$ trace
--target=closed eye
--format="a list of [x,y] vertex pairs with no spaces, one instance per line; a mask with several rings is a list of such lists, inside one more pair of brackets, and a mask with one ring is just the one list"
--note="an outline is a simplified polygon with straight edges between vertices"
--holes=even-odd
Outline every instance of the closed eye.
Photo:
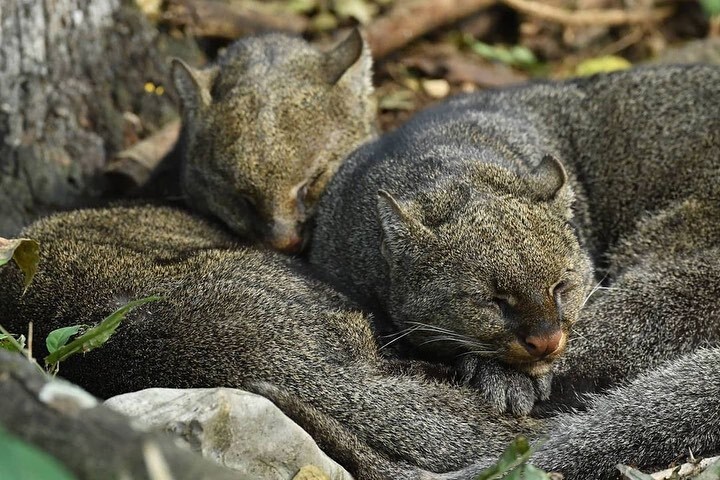
[[238,194],[237,199],[240,204],[239,206],[246,209],[249,213],[256,213],[257,211],[256,201],[250,196],[246,194]]
[[571,291],[576,287],[575,283],[565,280],[561,280],[551,287],[550,292],[553,297],[556,298],[561,295],[567,293]]
[[328,167],[324,166],[317,169],[313,174],[298,190],[296,199],[299,206],[303,206],[306,202],[307,197],[309,192],[316,184],[326,171]]
[[498,297],[494,297],[490,303],[495,306],[499,308],[501,312],[510,307],[510,306],[507,300],[503,298]]
[[318,168],[315,173],[311,176],[306,184],[308,187],[312,187],[323,175],[327,170],[327,166],[323,166],[323,167]]
[[493,302],[499,306],[503,309],[507,309],[514,308],[518,303],[518,298],[512,295],[513,294],[496,293],[495,297],[493,298]]

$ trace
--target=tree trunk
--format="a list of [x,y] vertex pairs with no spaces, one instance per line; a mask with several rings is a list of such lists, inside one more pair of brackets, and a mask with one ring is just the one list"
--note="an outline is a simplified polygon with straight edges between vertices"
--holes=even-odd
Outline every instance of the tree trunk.
[[159,127],[176,115],[167,74],[168,66],[156,49],[158,33],[133,6],[121,0],[13,0],[0,2],[0,236],[12,237],[22,226],[38,216],[56,209],[75,207],[87,203],[89,196],[99,193],[97,181],[101,169],[113,155]]

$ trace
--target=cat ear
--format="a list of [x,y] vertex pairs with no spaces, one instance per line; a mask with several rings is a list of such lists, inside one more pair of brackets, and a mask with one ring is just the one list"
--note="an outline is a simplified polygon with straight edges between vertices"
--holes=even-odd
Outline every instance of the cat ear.
[[209,106],[212,102],[211,91],[212,85],[219,71],[219,67],[215,66],[203,69],[196,69],[188,65],[177,57],[172,60],[171,73],[174,85],[182,101],[183,108],[190,111]]
[[[368,85],[371,81],[371,66],[372,62],[369,49],[358,29],[354,28],[348,36],[329,52],[325,53],[324,68],[325,80],[330,84],[336,84],[350,69],[352,72],[350,82],[353,84],[358,81]],[[357,68],[354,68],[357,62]]]
[[565,169],[561,163],[553,156],[549,155],[545,155],[537,166],[531,170],[530,176],[533,178],[539,199],[546,201],[553,200],[568,182],[568,177]]
[[410,246],[415,245],[420,238],[424,238],[432,234],[407,204],[398,201],[389,193],[383,190],[378,190],[378,213],[381,226],[383,232],[382,253],[388,260],[407,250]]

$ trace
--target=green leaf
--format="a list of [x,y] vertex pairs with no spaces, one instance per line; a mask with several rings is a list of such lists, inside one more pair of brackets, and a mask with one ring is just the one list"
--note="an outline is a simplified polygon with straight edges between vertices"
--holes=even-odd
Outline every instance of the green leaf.
[[303,13],[307,13],[317,8],[318,8],[318,0],[291,0],[284,4],[285,8],[292,13],[296,13],[298,14]]
[[414,98],[415,96],[413,92],[409,90],[397,90],[381,97],[378,104],[379,109],[384,110],[411,110],[415,107]]
[[45,358],[45,363],[49,370],[56,372],[58,363],[62,361],[79,352],[88,352],[104,344],[115,332],[117,328],[128,313],[135,308],[150,302],[161,300],[161,297],[155,296],[150,296],[130,302],[118,309],[103,320],[97,326],[90,328],[84,333],[70,342],[69,344],[61,346]]
[[510,49],[514,63],[520,66],[525,66],[527,67],[536,65],[538,63],[538,59],[532,51],[526,47],[517,45]]
[[623,476],[629,480],[653,480],[653,477],[640,471],[633,468],[625,465],[619,464],[616,468],[621,472]]
[[7,334],[0,334],[0,348],[3,349],[14,352],[22,352],[25,347],[26,343],[26,337],[23,335],[15,336]]
[[504,46],[493,46],[480,41],[476,41],[466,37],[465,40],[473,51],[479,55],[489,60],[499,62],[507,65],[526,68],[537,65],[538,61],[533,52],[526,47],[517,45],[509,48]]
[[0,266],[6,265],[12,258],[24,274],[24,288],[27,289],[36,273],[39,260],[39,242],[29,239],[7,239],[0,237]]
[[62,480],[74,480],[75,478],[67,469],[51,456],[0,429],[0,477],[10,479],[25,479]]
[[71,337],[78,333],[78,331],[85,325],[76,325],[74,326],[64,327],[51,331],[46,339],[46,346],[49,353],[53,353],[59,348],[65,345]]
[[338,23],[337,18],[331,13],[327,11],[322,11],[314,16],[311,20],[311,28],[315,31],[322,32],[332,30],[338,27]]
[[605,56],[592,58],[585,60],[578,64],[575,70],[575,74],[579,76],[587,76],[595,74],[626,69],[633,67],[631,63],[623,57],[609,55]]
[[708,17],[711,17],[720,15],[720,0],[700,0],[700,3],[704,11]]
[[529,464],[525,463],[516,467],[505,477],[502,478],[505,480],[550,480],[549,475],[543,471]]
[[496,464],[480,473],[476,480],[548,480],[551,478],[544,472],[526,463],[533,452],[528,443],[525,437],[519,436],[515,441],[511,443],[501,456]]

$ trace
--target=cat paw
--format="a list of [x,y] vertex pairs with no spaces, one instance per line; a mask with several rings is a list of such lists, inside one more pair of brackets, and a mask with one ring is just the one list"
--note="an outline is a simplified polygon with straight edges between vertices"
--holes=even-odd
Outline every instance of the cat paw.
[[529,414],[536,402],[547,399],[550,394],[551,374],[544,375],[539,377],[529,375],[493,360],[471,358],[465,360],[461,365],[462,377],[465,384],[478,390],[489,405],[499,412],[510,412],[515,415],[522,416]]

